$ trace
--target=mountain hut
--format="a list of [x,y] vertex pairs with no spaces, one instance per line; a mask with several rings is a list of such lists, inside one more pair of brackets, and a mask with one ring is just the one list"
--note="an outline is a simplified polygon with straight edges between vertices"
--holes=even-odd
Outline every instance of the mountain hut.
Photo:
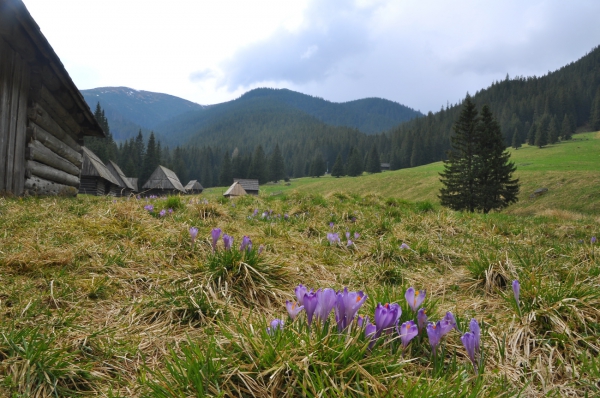
[[96,154],[86,147],[82,147],[83,153],[83,165],[81,173],[81,182],[79,188],[79,194],[88,194],[98,196],[108,195],[109,196],[119,196],[121,190],[125,188],[111,173],[107,167]]
[[80,186],[80,174],[83,162],[81,145],[85,136],[105,137],[105,133],[98,124],[84,99],[56,54],[21,0],[0,0],[0,193],[16,195],[59,195],[75,196]]
[[118,196],[128,196],[136,191],[135,187],[131,183],[117,164],[111,160],[105,165],[109,171],[118,182],[121,187],[122,187],[120,191]]
[[390,163],[381,163],[381,170],[384,171],[389,171],[390,169]]
[[196,180],[192,180],[185,186],[185,190],[190,194],[200,194],[203,192],[203,188],[201,184]]
[[256,179],[234,179],[234,183],[238,181],[247,194],[256,195],[260,194],[259,193],[259,181]]
[[179,180],[176,174],[171,170],[159,165],[142,188],[143,193],[149,195],[166,195],[171,194],[186,193],[186,191]]
[[139,192],[138,185],[138,178],[129,178],[131,177],[127,178],[133,188],[134,193],[138,193]]
[[223,195],[224,196],[230,198],[230,197],[245,196],[247,193],[239,182],[238,183],[237,181],[233,183]]

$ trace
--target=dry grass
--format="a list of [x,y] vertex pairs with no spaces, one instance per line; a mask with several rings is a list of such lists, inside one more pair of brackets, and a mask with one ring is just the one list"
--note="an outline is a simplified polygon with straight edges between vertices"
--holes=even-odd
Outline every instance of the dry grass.
[[[573,212],[548,210],[534,216],[497,214],[468,215],[370,195],[332,193],[325,197],[294,192],[274,197],[245,197],[232,202],[201,203],[197,197],[184,198],[184,206],[163,219],[144,210],[145,200],[96,198],[0,199],[0,396],[49,396],[53,390],[60,396],[89,395],[111,397],[179,396],[180,392],[164,395],[148,390],[151,380],[174,389],[192,379],[172,377],[166,366],[180,360],[187,366],[192,362],[219,379],[205,388],[208,395],[285,396],[316,395],[321,384],[325,395],[386,396],[402,390],[406,396],[496,396],[597,395],[600,365],[597,336],[600,331],[600,248],[589,245],[591,235],[600,235],[597,219]],[[274,348],[263,330],[272,317],[284,317],[284,303],[299,282],[311,286],[360,289],[369,294],[368,311],[379,301],[402,301],[407,286],[427,288],[430,320],[452,310],[463,322],[474,316],[483,322],[486,363],[482,376],[475,378],[457,332],[448,337],[443,372],[431,365],[425,344],[404,358],[381,346],[369,354],[358,334],[340,343],[333,331],[320,342],[305,340],[296,322]],[[211,270],[210,230],[216,227],[233,236],[238,247],[243,235],[251,236],[255,249],[262,243],[266,248],[255,264],[244,260],[237,278],[230,271],[218,280]],[[326,237],[332,221],[336,232],[360,233],[353,248],[329,246]],[[21,353],[18,333],[49,343],[30,354]],[[510,281],[521,280],[522,316],[518,315],[511,299]],[[43,366],[63,390],[55,390],[44,374],[34,371]],[[195,246],[190,243],[188,227],[197,226],[200,231]],[[289,218],[262,219],[260,215],[265,209]],[[157,212],[167,204],[162,199],[153,202]],[[399,250],[404,241],[412,250]]]

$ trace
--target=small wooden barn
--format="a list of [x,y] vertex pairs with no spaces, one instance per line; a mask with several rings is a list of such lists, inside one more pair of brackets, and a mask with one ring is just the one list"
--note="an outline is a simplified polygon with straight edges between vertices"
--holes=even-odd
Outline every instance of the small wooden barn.
[[152,174],[142,188],[142,193],[149,195],[166,195],[171,194],[186,193],[186,191],[175,173],[171,170],[163,166],[159,165]]
[[137,191],[126,176],[118,165],[111,160],[105,165],[109,171],[118,182],[121,188],[118,196],[128,196],[133,193]]
[[233,183],[223,195],[224,196],[230,198],[230,197],[245,196],[247,193],[239,182],[238,183],[237,181]]
[[86,147],[82,147],[83,153],[83,164],[81,174],[81,182],[79,188],[79,193],[100,196],[106,195],[113,196],[119,196],[121,191],[124,187],[120,183],[111,173],[104,163],[100,159],[96,154]]
[[17,195],[29,194],[52,195],[77,195],[80,183],[80,173],[83,161],[81,148],[84,136],[105,136],[85,101],[54,51],[29,13],[21,0],[0,0],[0,192]]
[[390,169],[390,163],[381,163],[381,170],[384,171],[389,171]]
[[246,192],[248,194],[254,195],[258,195],[259,193],[259,181],[256,179],[234,179],[234,183],[239,182],[241,186]]
[[138,178],[133,178],[129,177],[127,178],[129,182],[133,188],[133,192],[136,193],[140,192],[139,191],[138,186]]
[[203,192],[203,186],[196,180],[192,180],[184,187],[188,194],[199,194]]

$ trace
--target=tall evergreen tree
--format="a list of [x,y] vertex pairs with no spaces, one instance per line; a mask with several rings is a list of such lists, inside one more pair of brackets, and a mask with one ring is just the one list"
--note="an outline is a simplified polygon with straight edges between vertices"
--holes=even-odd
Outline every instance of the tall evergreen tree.
[[561,128],[561,139],[564,140],[571,140],[572,138],[572,131],[571,124],[569,118],[567,114],[565,114],[563,120]]
[[139,184],[140,189],[147,181],[150,176],[153,172],[160,164],[160,160],[157,143],[153,132],[151,132],[147,147],[144,156],[142,171]]
[[381,162],[379,154],[375,145],[373,145],[369,153],[366,167],[366,171],[370,173],[381,173]]
[[285,178],[285,169],[284,160],[280,149],[277,143],[271,155],[269,161],[269,179],[274,182],[277,182]]
[[331,171],[331,175],[338,178],[344,175],[345,175],[343,162],[341,154],[342,153],[338,153],[336,160],[333,166]]
[[595,95],[590,111],[590,120],[589,124],[592,131],[596,131],[600,130],[600,85],[596,91]]
[[219,178],[219,186],[228,186],[232,184],[233,180],[233,171],[232,162],[228,152],[226,150],[225,152],[223,160],[221,167]]
[[559,136],[559,132],[555,117],[552,117],[549,124],[548,129],[548,141],[550,144],[554,144],[558,142]]
[[545,130],[543,126],[541,123],[537,126],[534,144],[540,148],[541,148],[547,145],[548,141],[548,135],[546,129]]
[[346,171],[348,176],[360,176],[363,172],[363,163],[359,151],[355,148],[351,148],[348,158],[347,163]]
[[519,129],[515,128],[512,139],[512,143],[511,145],[515,150],[521,147],[521,143],[518,130]]
[[313,177],[319,177],[325,174],[326,170],[326,165],[322,155],[320,151],[317,151],[311,163],[310,170],[310,176]]
[[262,145],[258,145],[252,157],[252,162],[250,166],[249,174],[249,178],[254,179],[258,179],[260,184],[268,183],[267,161]]

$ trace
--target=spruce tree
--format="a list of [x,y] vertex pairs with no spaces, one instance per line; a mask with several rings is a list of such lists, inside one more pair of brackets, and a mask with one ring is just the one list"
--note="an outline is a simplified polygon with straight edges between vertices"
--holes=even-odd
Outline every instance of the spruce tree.
[[565,114],[563,120],[561,128],[561,139],[564,140],[571,140],[572,138],[572,131],[571,124],[569,118],[567,114]]
[[549,124],[548,129],[548,140],[549,144],[554,144],[558,142],[559,136],[559,132],[555,117],[552,117]]
[[589,124],[592,131],[596,131],[600,130],[600,86],[596,89],[596,93],[591,107],[590,114],[590,119]]
[[285,175],[285,169],[284,160],[282,155],[278,144],[277,144],[273,151],[269,160],[269,179],[274,182],[278,182],[280,180],[284,179]]
[[230,186],[233,182],[233,171],[232,162],[228,152],[226,150],[225,152],[220,172],[219,179],[219,186]]
[[544,147],[548,142],[548,136],[547,132],[543,127],[541,124],[537,126],[534,144],[540,148]]
[[360,176],[363,172],[363,163],[359,152],[356,148],[351,148],[347,161],[348,163],[346,170],[348,176]]
[[369,153],[369,155],[366,167],[366,171],[370,173],[381,173],[381,162],[379,154],[375,145],[373,145]]
[[341,153],[338,153],[336,160],[333,166],[331,171],[331,175],[338,178],[344,175],[345,175],[343,162],[342,158]]
[[322,155],[320,151],[317,151],[311,163],[310,170],[310,176],[313,177],[319,177],[325,174],[326,170],[326,165]]
[[268,183],[267,161],[262,145],[258,145],[252,157],[252,162],[250,166],[249,174],[248,178],[253,179],[258,179],[260,184]]
[[140,182],[139,186],[140,188],[146,183],[148,179],[160,163],[159,153],[154,134],[155,133],[151,132],[147,147],[144,155],[142,171],[140,178]]
[[515,150],[522,146],[521,145],[518,129],[516,128],[515,128],[512,139],[512,143],[511,145]]

